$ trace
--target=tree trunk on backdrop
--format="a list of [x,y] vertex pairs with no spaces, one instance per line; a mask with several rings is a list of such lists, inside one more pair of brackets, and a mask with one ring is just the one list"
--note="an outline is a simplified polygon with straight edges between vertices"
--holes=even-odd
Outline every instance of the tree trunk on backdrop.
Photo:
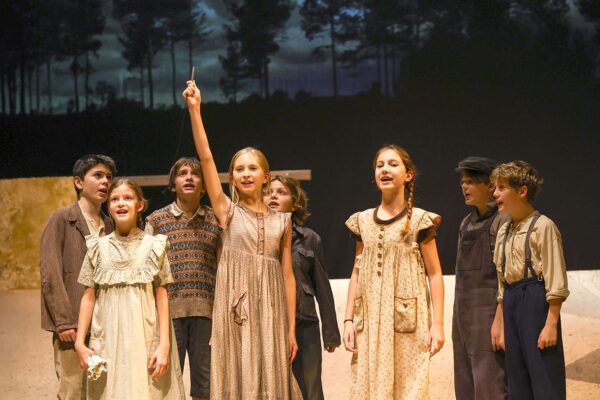
[[2,113],[4,116],[6,113],[6,108],[5,87],[5,74],[4,70],[0,69],[0,89]]
[[32,114],[33,112],[33,68],[29,67],[27,70],[28,82],[27,81],[28,89],[28,96],[29,114]]
[[52,82],[51,65],[51,58],[49,58],[46,64],[47,70],[48,100],[48,112],[51,116],[53,112],[52,86]]
[[330,23],[330,28],[331,48],[332,70],[333,92],[334,97],[338,97],[337,67],[336,65],[337,61],[336,59],[337,57],[336,51],[335,30],[335,17],[331,14]]
[[39,62],[36,66],[36,110],[39,114],[40,110],[40,71]]
[[24,56],[22,56],[20,64],[19,73],[20,71],[20,102],[19,100],[20,108],[20,114],[24,115],[26,110],[25,94],[26,74],[25,61]]
[[152,43],[150,40],[149,43],[147,55],[147,61],[148,79],[149,101],[150,110],[151,108],[152,110],[154,106],[153,91],[153,87],[152,66],[152,62],[153,52]]
[[84,70],[85,76],[84,80],[85,92],[85,109],[88,109],[89,105],[89,96],[90,90],[89,85],[90,67],[89,56],[89,52],[86,52],[86,59],[85,72]]
[[144,78],[144,69],[143,65],[140,65],[140,89],[141,101],[143,108],[145,105],[145,96],[144,85],[145,87]]
[[265,59],[263,68],[264,72],[264,77],[265,93],[265,97],[268,98],[270,97],[269,80],[269,64],[267,60],[266,61]]
[[9,105],[10,115],[16,115],[16,94],[17,90],[16,83],[16,70],[12,64],[9,70],[10,72],[8,76],[8,85]]
[[175,106],[177,105],[176,86],[176,69],[175,48],[175,42],[171,40],[170,46],[170,50],[172,69],[172,89],[173,105]]
[[79,112],[79,102],[78,83],[78,79],[79,65],[77,60],[77,56],[75,56],[73,61],[71,65],[71,69],[73,74],[74,82],[74,100],[75,110],[78,114]]
[[388,45],[384,45],[383,47],[384,59],[384,72],[385,92],[384,90],[385,96],[389,96],[389,70],[388,65],[389,61],[388,52]]

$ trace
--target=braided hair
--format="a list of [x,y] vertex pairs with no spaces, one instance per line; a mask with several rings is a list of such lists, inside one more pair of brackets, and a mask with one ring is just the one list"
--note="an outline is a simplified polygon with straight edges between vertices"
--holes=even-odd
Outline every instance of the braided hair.
[[393,150],[399,155],[407,172],[412,172],[413,176],[411,180],[405,184],[404,191],[404,196],[406,203],[406,216],[407,216],[405,224],[401,232],[405,237],[408,233],[413,212],[414,204],[414,189],[416,174],[417,173],[415,165],[406,150],[399,146],[394,144],[390,144],[384,146],[378,150],[373,161],[373,167],[375,170],[377,163],[377,159],[382,152],[388,150]]

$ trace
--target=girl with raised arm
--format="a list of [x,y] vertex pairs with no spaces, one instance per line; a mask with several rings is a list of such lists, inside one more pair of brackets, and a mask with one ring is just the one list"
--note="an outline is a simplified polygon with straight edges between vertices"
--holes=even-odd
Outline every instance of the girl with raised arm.
[[263,202],[263,192],[268,190],[270,179],[269,165],[263,153],[255,148],[245,148],[234,154],[229,167],[229,183],[231,199],[223,191],[200,114],[201,95],[194,81],[188,81],[183,96],[186,100],[190,115],[195,145],[201,162],[203,176],[214,213],[223,229],[221,255],[217,271],[213,316],[211,368],[211,399],[302,399],[301,393],[290,367],[298,349],[295,334],[295,305],[296,293],[291,256],[291,215],[271,210]]

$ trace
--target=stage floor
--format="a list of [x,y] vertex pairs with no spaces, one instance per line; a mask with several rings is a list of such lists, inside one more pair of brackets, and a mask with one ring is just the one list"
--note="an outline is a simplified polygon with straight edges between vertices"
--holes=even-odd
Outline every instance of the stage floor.
[[[40,329],[40,305],[39,290],[21,290],[17,291],[0,291],[0,353],[2,361],[0,365],[0,399],[55,399],[57,386],[52,359],[51,334]],[[562,308],[563,341],[565,349],[567,384],[567,398],[571,400],[600,399],[600,270],[588,271],[573,271],[568,273],[571,295]],[[454,296],[454,276],[445,276],[446,293],[445,314],[446,343],[441,352],[432,359],[430,371],[430,399],[453,399],[453,369],[451,333],[451,313]],[[332,354],[324,352],[323,357],[323,378],[325,398],[331,400],[348,399],[350,379],[350,354],[340,347]],[[343,319],[346,300],[347,280],[332,280],[339,325]],[[184,381],[187,392],[189,385],[189,374],[186,366]]]

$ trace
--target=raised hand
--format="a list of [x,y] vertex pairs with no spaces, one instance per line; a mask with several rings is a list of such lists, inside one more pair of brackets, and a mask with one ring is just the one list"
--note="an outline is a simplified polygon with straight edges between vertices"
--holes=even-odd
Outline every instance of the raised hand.
[[182,95],[186,101],[186,103],[190,109],[195,108],[199,109],[201,102],[201,93],[198,87],[196,86],[195,81],[191,80],[186,82],[187,86],[185,90],[182,93]]

